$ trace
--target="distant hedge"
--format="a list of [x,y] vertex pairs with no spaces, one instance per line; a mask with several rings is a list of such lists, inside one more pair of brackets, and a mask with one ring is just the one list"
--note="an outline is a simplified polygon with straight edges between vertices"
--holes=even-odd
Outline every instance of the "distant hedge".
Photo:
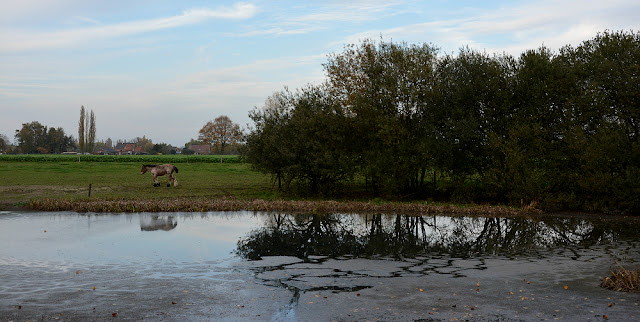
[[[0,156],[0,162],[83,162],[124,162],[147,163],[220,163],[221,159],[220,155],[67,155],[45,154],[6,154]],[[222,157],[222,163],[240,163],[241,161],[238,155],[224,155]]]

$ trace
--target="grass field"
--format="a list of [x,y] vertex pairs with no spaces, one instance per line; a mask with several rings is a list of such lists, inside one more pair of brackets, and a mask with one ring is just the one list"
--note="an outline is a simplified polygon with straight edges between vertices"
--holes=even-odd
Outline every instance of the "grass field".
[[91,185],[91,198],[104,199],[136,199],[184,197],[189,198],[211,198],[232,197],[240,199],[269,199],[277,197],[271,189],[270,177],[251,170],[249,165],[244,163],[192,162],[173,163],[180,169],[176,176],[179,183],[177,187],[166,188],[167,177],[160,177],[161,187],[153,187],[152,176],[149,172],[140,176],[140,169],[143,162],[132,162],[128,160],[123,162],[15,161],[0,161],[0,177],[3,181],[0,185],[0,204],[18,204],[27,202],[34,198],[58,198],[82,200],[89,197],[89,185]]
[[[0,155],[0,209],[27,208],[39,210],[72,210],[83,212],[196,211],[233,210],[327,212],[362,212],[419,214],[432,213],[453,214],[516,215],[538,211],[534,209],[517,209],[501,206],[436,204],[422,201],[406,202],[393,202],[376,199],[371,200],[356,193],[357,199],[348,198],[338,201],[314,198],[306,199],[284,194],[273,188],[270,176],[252,170],[249,164],[243,163],[236,157],[223,157],[223,164],[217,156],[81,156],[80,163],[77,156],[44,155],[26,156],[12,156]],[[148,163],[172,163],[180,169],[176,176],[179,183],[177,187],[166,187],[167,177],[160,177],[161,187],[154,187],[151,173],[140,175],[141,165]]]

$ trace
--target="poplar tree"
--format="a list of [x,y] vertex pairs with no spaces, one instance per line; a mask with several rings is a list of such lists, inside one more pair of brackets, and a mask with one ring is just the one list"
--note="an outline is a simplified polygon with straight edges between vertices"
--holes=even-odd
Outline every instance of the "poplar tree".
[[86,138],[86,147],[88,152],[93,152],[95,145],[95,136],[96,132],[95,123],[95,116],[93,110],[91,110],[90,115],[88,131]]
[[81,153],[92,152],[94,148],[95,144],[95,134],[96,130],[95,125],[95,116],[93,110],[89,113],[86,112],[84,106],[81,106],[79,123],[78,134],[78,142],[79,148]]
[[78,144],[80,152],[83,153],[85,152],[85,110],[84,106],[81,106],[80,113],[79,125],[78,130]]

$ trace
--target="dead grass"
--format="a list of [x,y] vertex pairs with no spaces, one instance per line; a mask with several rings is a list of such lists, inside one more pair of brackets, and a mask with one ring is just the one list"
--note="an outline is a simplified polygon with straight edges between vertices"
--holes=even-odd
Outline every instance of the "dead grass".
[[97,212],[195,212],[218,211],[237,211],[241,210],[254,211],[268,211],[322,213],[390,213],[420,215],[430,214],[461,215],[506,216],[541,213],[537,209],[519,209],[502,206],[477,205],[464,207],[453,205],[437,205],[425,203],[412,203],[390,202],[381,203],[354,201],[344,201],[340,202],[331,200],[322,201],[270,200],[257,199],[253,200],[244,200],[232,198],[211,199],[207,198],[174,198],[152,199],[133,199],[116,200],[96,199],[76,200],[72,199],[47,198],[30,200],[29,207],[34,210],[56,211]]
[[634,270],[629,270],[625,268],[618,264],[619,268],[611,268],[611,276],[605,277],[601,284],[601,287],[610,289],[615,291],[624,292],[640,292],[640,269]]

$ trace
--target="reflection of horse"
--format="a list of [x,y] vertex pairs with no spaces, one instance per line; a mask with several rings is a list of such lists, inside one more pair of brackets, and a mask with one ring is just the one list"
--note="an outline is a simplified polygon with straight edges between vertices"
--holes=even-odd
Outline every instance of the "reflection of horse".
[[154,187],[161,186],[157,178],[157,177],[167,175],[169,180],[167,184],[167,188],[171,186],[171,181],[173,181],[174,187],[179,185],[173,173],[178,173],[178,168],[170,164],[164,164],[162,165],[143,165],[141,171],[141,175],[149,171],[153,174]]
[[175,222],[173,216],[169,216],[166,218],[161,218],[155,215],[150,217],[140,217],[140,223],[141,231],[154,231],[161,230],[168,231],[173,229],[177,226],[177,222]]

